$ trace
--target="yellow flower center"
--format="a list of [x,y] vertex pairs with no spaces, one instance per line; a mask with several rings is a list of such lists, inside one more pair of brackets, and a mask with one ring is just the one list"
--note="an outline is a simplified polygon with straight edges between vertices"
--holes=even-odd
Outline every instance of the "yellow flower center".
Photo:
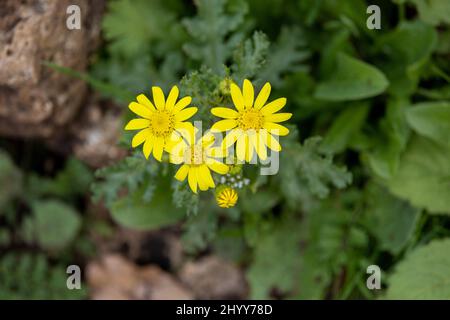
[[185,163],[188,164],[195,165],[199,165],[203,164],[206,157],[205,152],[202,146],[200,145],[196,145],[188,148],[187,152],[185,152]]
[[236,191],[233,189],[229,187],[228,187],[219,192],[216,196],[216,200],[218,205],[223,208],[229,208],[235,206],[236,203],[238,199],[238,195]]
[[173,115],[164,110],[156,110],[158,111],[154,112],[151,118],[150,123],[150,127],[154,135],[160,137],[166,137],[170,135],[173,131],[174,129],[174,119]]
[[263,128],[264,122],[264,117],[260,111],[256,109],[252,108],[248,108],[250,109],[246,109],[240,113],[240,115],[237,120],[238,122],[238,126],[244,131],[253,129],[254,130],[258,131],[259,129]]

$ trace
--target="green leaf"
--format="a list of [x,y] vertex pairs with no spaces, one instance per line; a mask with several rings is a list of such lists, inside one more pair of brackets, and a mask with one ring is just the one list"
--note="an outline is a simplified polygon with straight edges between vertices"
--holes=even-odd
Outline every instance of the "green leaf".
[[181,209],[174,206],[172,202],[169,184],[165,182],[163,177],[159,177],[160,183],[157,185],[152,198],[150,202],[144,202],[142,199],[143,195],[143,191],[139,190],[130,196],[122,198],[114,202],[111,207],[111,214],[115,221],[126,227],[141,230],[152,230],[173,224],[179,221],[185,216],[185,212]]
[[275,178],[276,183],[275,187],[280,188],[281,192],[285,197],[289,206],[293,208],[299,209],[299,202],[303,203],[308,201],[304,197],[309,195],[313,195],[324,199],[330,192],[331,186],[341,189],[350,184],[352,180],[352,174],[344,167],[340,167],[333,163],[333,155],[323,151],[321,147],[321,137],[310,137],[302,145],[297,142],[286,142],[280,155],[280,170],[278,174]]
[[419,18],[423,21],[434,26],[441,24],[450,24],[450,2],[447,0],[408,0],[415,4],[419,13]]
[[427,299],[446,300],[450,299],[450,238],[440,240],[435,240],[426,245],[416,249],[408,255],[396,266],[395,271],[389,278],[389,283],[386,298],[391,299]]
[[40,201],[36,201],[32,206],[33,212],[33,216],[26,221],[24,225],[24,232],[28,234],[28,238],[32,235],[41,247],[48,250],[61,250],[70,244],[75,238],[81,227],[81,220],[78,212],[77,212],[71,207],[57,200],[44,200]]
[[199,0],[195,2],[198,10],[196,17],[190,18],[184,18],[183,23],[193,40],[184,44],[183,48],[192,59],[200,62],[216,72],[220,72],[223,66],[235,48],[243,39],[243,27],[244,17],[248,10],[248,6],[245,1],[209,0]]
[[369,105],[366,103],[348,107],[339,114],[326,135],[322,143],[322,148],[332,153],[337,153],[342,152],[357,133],[358,133],[365,121],[369,110]]
[[316,98],[329,101],[336,101],[357,100],[372,97],[380,94],[385,91],[389,84],[387,79],[382,72],[375,67],[371,65],[342,53],[337,56],[337,70],[332,74],[331,78],[319,84],[316,89],[315,94]]
[[27,194],[28,198],[34,197],[53,196],[64,198],[70,198],[77,195],[85,193],[89,186],[92,180],[92,174],[88,167],[75,158],[70,157],[65,165],[64,169],[59,172],[55,177],[51,178],[42,177],[38,175],[34,174],[29,175],[27,183]]
[[392,193],[402,198],[406,199],[415,206],[424,208],[433,213],[443,213],[450,214],[450,149],[437,144],[431,140],[421,137],[414,137],[408,146],[404,154],[402,155],[398,171],[391,179],[386,182]]
[[309,67],[306,65],[305,60],[310,57],[311,53],[306,47],[307,43],[305,35],[302,29],[294,27],[284,27],[280,32],[277,40],[269,49],[270,55],[267,56],[267,60],[258,73],[258,78],[263,82],[270,82],[271,85],[276,88],[280,87],[283,83],[285,74],[302,71],[308,71]]
[[376,238],[379,243],[380,250],[387,250],[396,256],[404,248],[415,229],[420,214],[420,210],[412,206],[407,202],[399,199],[388,192],[383,188],[376,184],[370,184],[366,191],[367,203],[368,208],[364,213],[364,224]]
[[163,40],[168,44],[174,45],[183,34],[183,30],[176,17],[174,12],[164,7],[167,1],[162,1],[154,0],[150,1],[144,0],[116,0],[108,2],[108,11],[102,22],[103,31],[106,39],[110,41],[109,47],[112,52],[116,52],[127,57],[142,53],[150,43],[155,40]]
[[409,104],[409,100],[401,98],[393,98],[388,101],[386,113],[385,117],[380,121],[379,130],[380,134],[376,137],[373,149],[368,155],[368,162],[372,170],[381,178],[388,179],[397,172],[401,155],[405,148],[410,135],[410,131],[406,121],[405,111]]
[[412,94],[416,89],[424,68],[437,44],[437,34],[434,28],[426,24],[418,21],[412,22],[402,22],[396,29],[377,39],[376,46],[381,52],[382,59],[380,62],[380,66],[387,76],[391,84],[388,92],[395,96],[404,96]]
[[299,267],[300,260],[299,249],[300,235],[298,222],[292,219],[285,219],[277,223],[272,223],[263,231],[255,248],[254,255],[254,260],[247,272],[247,278],[250,284],[251,291],[249,296],[253,299],[264,299],[269,297],[270,291],[273,287],[279,290],[284,294],[294,289],[296,285],[294,281]]
[[422,103],[414,105],[413,107],[407,110],[406,117],[409,124],[417,133],[426,137],[450,147],[450,102],[429,102],[427,103]]
[[[265,60],[269,47],[270,43],[267,38],[265,34],[257,31],[253,34],[252,38],[247,40],[238,47],[237,48],[234,53],[234,59],[235,63],[231,66],[233,71],[235,80],[240,81],[245,78],[250,78],[254,76],[261,69],[265,62]],[[265,82],[270,79],[264,79]]]
[[8,186],[1,189],[0,195],[0,216],[3,210],[7,203],[20,194],[22,190],[22,173],[14,164],[7,153],[0,150],[0,186]]

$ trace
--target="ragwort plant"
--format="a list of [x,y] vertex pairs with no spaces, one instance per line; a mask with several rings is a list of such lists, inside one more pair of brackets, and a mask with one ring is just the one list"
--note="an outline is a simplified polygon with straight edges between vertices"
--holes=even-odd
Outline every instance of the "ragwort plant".
[[[124,106],[137,97],[129,106],[139,119],[126,115],[126,128],[141,131],[123,134],[122,145],[131,149],[143,145],[117,164],[98,171],[94,194],[105,202],[117,222],[128,227],[147,230],[178,224],[182,226],[184,247],[190,254],[211,250],[246,267],[251,297],[334,298],[450,298],[450,290],[439,280],[450,267],[449,213],[450,141],[449,71],[450,5],[444,0],[429,3],[419,0],[380,1],[382,16],[382,30],[369,30],[366,26],[368,2],[361,0],[324,1],[196,0],[195,6],[179,1],[110,1],[103,28],[108,44],[93,67],[88,81]],[[374,264],[382,268],[382,290],[370,290],[366,287],[367,267]],[[279,157],[278,174],[262,174],[269,153]],[[152,88],[152,101],[141,94]],[[97,86],[99,78],[106,84]]]

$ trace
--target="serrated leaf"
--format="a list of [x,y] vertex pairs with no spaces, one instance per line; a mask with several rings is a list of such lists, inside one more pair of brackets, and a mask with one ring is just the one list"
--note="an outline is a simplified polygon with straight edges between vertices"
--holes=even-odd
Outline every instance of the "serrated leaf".
[[337,70],[332,74],[331,78],[319,84],[316,89],[314,96],[319,99],[330,101],[336,101],[357,100],[372,97],[380,94],[385,91],[389,84],[388,80],[382,72],[375,67],[367,63],[342,53],[337,55]]
[[450,102],[429,102],[427,103],[422,103],[414,105],[413,107],[407,110],[406,117],[409,124],[417,133],[426,137],[450,147]]
[[387,184],[392,193],[402,198],[406,199],[415,206],[424,208],[433,213],[443,213],[450,214],[450,150],[439,145],[432,141],[425,138],[416,136],[411,141],[401,159],[398,171],[392,178],[387,181]]
[[395,271],[390,277],[386,298],[391,299],[427,299],[446,300],[450,299],[450,239],[436,240],[424,246],[417,248],[407,256],[396,266]]

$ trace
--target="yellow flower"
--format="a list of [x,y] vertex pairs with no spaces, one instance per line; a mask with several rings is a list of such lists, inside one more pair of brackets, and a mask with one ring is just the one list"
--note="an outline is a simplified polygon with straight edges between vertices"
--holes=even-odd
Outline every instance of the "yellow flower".
[[175,178],[180,181],[184,181],[188,176],[188,183],[192,191],[196,194],[198,188],[202,191],[216,187],[211,174],[210,170],[220,174],[225,174],[229,171],[229,166],[215,158],[223,158],[225,155],[223,148],[213,146],[214,142],[214,136],[209,133],[205,135],[196,141],[196,130],[193,126],[191,129],[182,130],[181,133],[184,139],[175,145],[170,152],[170,162],[182,165],[175,174]]
[[225,119],[217,122],[210,128],[214,132],[220,132],[229,131],[224,140],[224,146],[228,148],[236,143],[236,152],[238,160],[250,162],[255,150],[260,159],[265,160],[267,157],[267,147],[275,151],[280,151],[281,147],[277,140],[274,136],[286,136],[290,131],[286,128],[278,123],[291,119],[292,113],[275,113],[284,107],[286,103],[286,98],[280,98],[266,104],[271,91],[271,87],[269,83],[265,84],[254,100],[254,87],[249,80],[245,79],[243,85],[243,92],[236,84],[231,83],[230,88],[231,96],[236,110],[223,107],[212,108],[212,114]]
[[163,150],[170,151],[171,143],[178,141],[181,137],[178,133],[179,129],[184,129],[193,125],[185,121],[192,117],[197,111],[196,107],[185,108],[191,103],[191,97],[187,96],[177,101],[179,93],[177,86],[173,86],[166,100],[163,92],[161,88],[154,86],[152,89],[153,100],[154,104],[143,94],[137,96],[137,102],[131,102],[128,107],[132,111],[140,117],[132,120],[126,125],[125,130],[141,130],[132,138],[132,148],[137,147],[143,143],[143,151],[144,155],[147,159],[152,152],[155,159],[161,161]]
[[226,208],[234,207],[237,202],[238,198],[238,194],[237,193],[234,189],[229,187],[226,187],[219,190],[216,193],[216,200],[219,207]]

